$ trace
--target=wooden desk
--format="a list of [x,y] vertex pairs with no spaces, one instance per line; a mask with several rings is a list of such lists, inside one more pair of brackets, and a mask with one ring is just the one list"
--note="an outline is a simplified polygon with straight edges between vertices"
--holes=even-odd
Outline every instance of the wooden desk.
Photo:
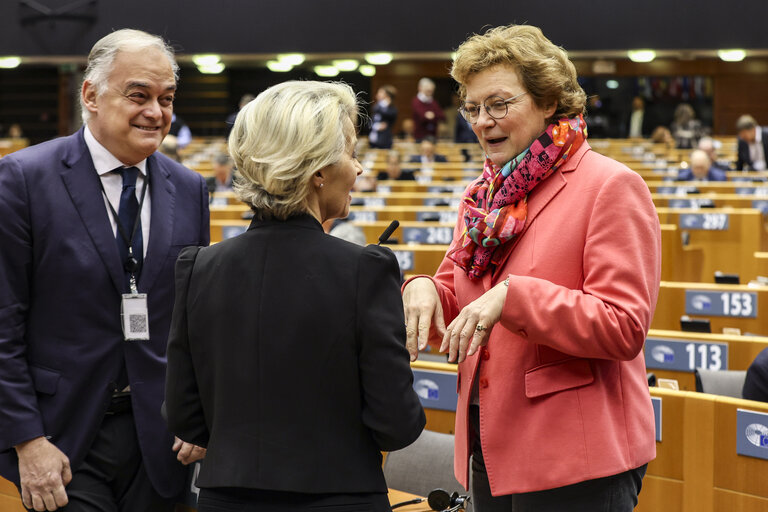
[[690,247],[702,247],[703,252],[702,267],[702,276],[699,280],[703,282],[712,282],[714,272],[718,270],[728,273],[738,273],[744,283],[756,277],[756,261],[753,253],[763,250],[768,244],[768,234],[763,226],[762,215],[759,210],[749,208],[685,209],[657,207],[660,223],[677,225],[680,230],[688,233]]
[[768,472],[768,460],[736,454],[736,438],[744,433],[736,430],[737,409],[768,413],[768,404],[700,393],[651,388],[651,396],[661,399],[662,421],[662,441],[656,443],[658,457],[650,463],[639,500],[638,511],[724,512],[728,511],[755,512],[768,510],[768,486],[765,482],[765,476]]
[[23,506],[16,487],[10,482],[0,477],[0,512],[26,512],[26,510]]
[[[388,497],[390,505],[393,505],[414,499],[423,497],[393,489],[389,489]],[[421,503],[402,506],[395,509],[395,512],[409,512],[430,511],[431,509],[425,500]]]
[[[721,333],[724,327],[740,328],[742,333],[750,333],[768,337],[768,286],[727,285],[690,282],[673,282],[661,281],[657,305],[651,325],[651,329],[680,330],[680,317],[686,314],[686,295],[687,291],[693,298],[692,302],[699,305],[699,310],[691,309],[687,314],[692,318],[709,318],[712,333]],[[754,313],[755,317],[715,316],[723,312],[724,305],[718,306],[713,299],[710,303],[707,295],[719,301],[722,294],[726,294],[729,312],[736,311],[736,307],[742,307]],[[745,304],[740,304],[743,298]]]
[[682,236],[682,231],[676,224],[661,224],[662,260],[661,281],[681,281],[685,282],[701,280],[703,275],[704,248],[700,246],[683,245]]

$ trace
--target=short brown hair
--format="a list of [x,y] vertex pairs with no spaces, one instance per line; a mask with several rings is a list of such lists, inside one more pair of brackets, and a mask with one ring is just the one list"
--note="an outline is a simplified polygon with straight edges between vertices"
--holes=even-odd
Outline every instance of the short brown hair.
[[460,84],[460,93],[462,100],[466,98],[466,84],[475,74],[495,66],[504,65],[514,67],[527,91],[532,97],[539,108],[545,108],[557,102],[557,107],[552,117],[547,121],[552,122],[563,117],[574,117],[585,112],[586,94],[578,83],[576,70],[565,51],[546,38],[538,27],[526,25],[511,25],[492,28],[481,35],[476,33],[458,47],[450,75]]

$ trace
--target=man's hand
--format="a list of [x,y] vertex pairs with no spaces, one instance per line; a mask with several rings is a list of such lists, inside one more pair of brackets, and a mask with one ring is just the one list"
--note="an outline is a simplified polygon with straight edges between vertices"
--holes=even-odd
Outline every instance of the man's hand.
[[68,498],[64,487],[73,479],[68,457],[44,437],[39,437],[20,444],[15,447],[18,457],[22,499],[24,506],[39,512],[46,511],[53,511],[68,504]]
[[183,441],[176,436],[172,449],[178,452],[177,458],[182,464],[187,465],[202,459],[206,456],[207,449]]

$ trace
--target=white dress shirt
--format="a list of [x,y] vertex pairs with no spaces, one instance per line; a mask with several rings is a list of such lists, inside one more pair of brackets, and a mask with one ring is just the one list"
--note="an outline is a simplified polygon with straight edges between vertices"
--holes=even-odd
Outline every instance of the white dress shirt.
[[642,110],[633,110],[631,115],[630,122],[629,137],[642,137],[642,127],[644,111]]
[[[104,205],[111,223],[113,234],[117,237],[117,224],[106,202],[110,202],[116,213],[119,209],[120,199],[122,188],[122,175],[113,171],[119,167],[126,167],[120,161],[98,142],[86,125],[84,131],[84,138],[92,159],[95,168],[101,180],[106,195]],[[147,252],[151,214],[151,203],[149,186],[147,186],[141,212],[141,225],[143,240],[143,253],[145,259]],[[141,201],[141,191],[147,176],[147,163],[146,159],[135,165],[139,170],[136,186],[137,201]]]
[[761,171],[766,169],[766,155],[764,154],[764,150],[762,142],[762,128],[758,125],[755,129],[755,139],[753,143],[748,145],[753,170]]

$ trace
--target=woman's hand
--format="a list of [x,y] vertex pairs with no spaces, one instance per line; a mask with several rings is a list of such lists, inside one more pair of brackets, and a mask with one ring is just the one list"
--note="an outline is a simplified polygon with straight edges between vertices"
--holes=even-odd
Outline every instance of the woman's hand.
[[505,300],[508,287],[503,281],[463,308],[459,315],[451,322],[445,332],[439,352],[448,352],[448,362],[456,361],[458,355],[458,363],[462,362],[467,356],[471,356],[482,346],[486,345],[488,340],[490,331],[500,319]]
[[407,336],[406,347],[410,354],[411,361],[415,361],[418,356],[418,351],[425,348],[430,338],[442,338],[445,332],[445,327],[442,308],[437,290],[433,282],[427,278],[417,278],[408,283],[403,291],[404,314],[406,321],[406,332]]

